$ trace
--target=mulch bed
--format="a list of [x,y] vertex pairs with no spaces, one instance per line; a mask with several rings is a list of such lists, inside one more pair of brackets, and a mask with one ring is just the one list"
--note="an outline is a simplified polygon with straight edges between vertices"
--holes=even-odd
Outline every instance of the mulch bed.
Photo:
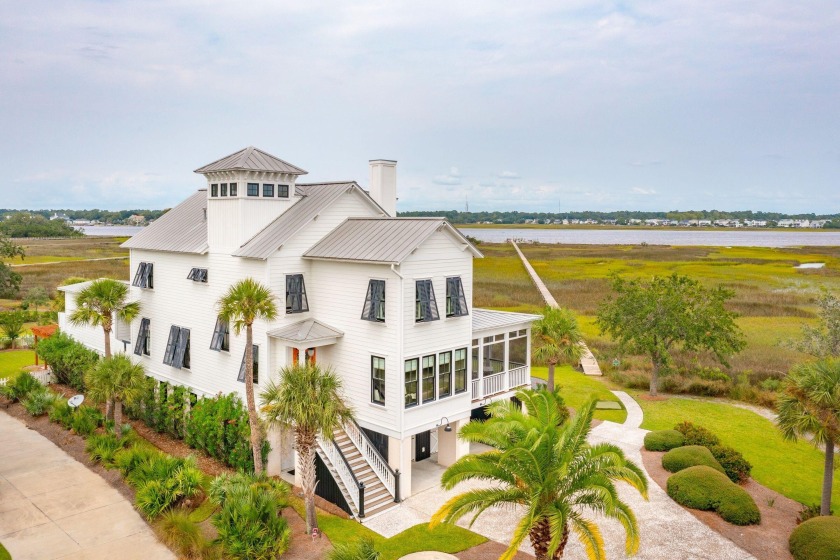
[[[760,560],[781,560],[792,559],[788,547],[789,536],[797,524],[797,517],[802,508],[801,504],[765,487],[751,479],[742,486],[753,498],[761,513],[761,524],[742,527],[725,522],[717,513],[684,508],[694,516],[712,529],[730,540]],[[642,449],[642,453],[644,466],[651,478],[664,490],[670,473],[661,466],[662,452],[653,452]]]
[[319,537],[314,539],[310,535],[306,533],[306,526],[305,522],[292,507],[284,509],[282,515],[286,519],[291,531],[291,541],[289,549],[282,557],[285,560],[311,560],[325,557],[327,552],[333,548],[327,536],[323,534]]
[[[461,552],[454,555],[461,560],[486,560],[500,557],[508,547],[492,540],[486,542]],[[519,550],[514,557],[514,560],[533,560],[535,557]]]

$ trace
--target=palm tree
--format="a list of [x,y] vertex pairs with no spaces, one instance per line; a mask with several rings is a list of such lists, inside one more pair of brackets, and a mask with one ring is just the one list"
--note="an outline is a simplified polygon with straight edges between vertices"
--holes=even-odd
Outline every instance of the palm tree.
[[246,397],[251,433],[250,437],[253,456],[255,474],[261,474],[263,470],[262,455],[261,450],[263,438],[260,421],[256,408],[253,381],[253,324],[256,319],[268,321],[275,319],[278,313],[271,290],[252,278],[246,278],[229,287],[226,293],[217,302],[219,319],[231,325],[235,334],[239,335],[244,327],[246,333],[245,362],[245,375]]
[[785,439],[795,440],[800,436],[809,437],[815,446],[824,446],[825,450],[824,477],[823,482],[820,515],[830,515],[834,462],[834,450],[836,445],[840,444],[840,359],[826,359],[815,362],[800,364],[793,369],[786,378],[777,405],[777,424]]
[[85,375],[85,383],[88,395],[95,401],[113,402],[114,430],[117,438],[121,437],[122,411],[123,403],[132,404],[143,396],[146,386],[146,375],[142,365],[133,363],[125,354],[120,353],[100,361],[89,371]]
[[130,323],[140,313],[140,302],[126,302],[129,292],[129,288],[125,283],[107,278],[102,278],[92,282],[78,293],[75,299],[76,309],[70,314],[69,321],[74,325],[80,325],[101,326],[104,334],[104,351],[106,359],[111,356],[110,335],[113,329],[114,318]]
[[582,542],[589,558],[605,558],[602,534],[597,525],[585,516],[585,512],[594,512],[620,521],[626,533],[626,554],[634,554],[639,548],[638,526],[633,512],[618,496],[614,481],[625,481],[647,498],[647,480],[642,470],[625,456],[621,449],[610,443],[591,445],[585,441],[590,431],[595,401],[590,401],[571,422],[564,422],[567,412],[558,394],[544,390],[520,390],[516,396],[522,403],[522,410],[510,401],[498,401],[489,406],[490,419],[484,422],[472,422],[461,428],[460,437],[471,442],[479,442],[495,447],[494,451],[462,457],[442,474],[442,485],[447,491],[466,480],[487,481],[490,485],[462,493],[448,500],[432,517],[431,528],[440,523],[454,523],[467,514],[474,513],[473,522],[488,507],[517,505],[524,509],[524,516],[515,529],[509,546],[501,558],[512,559],[527,536],[539,560],[561,558],[571,531]]
[[532,332],[537,345],[534,351],[535,360],[548,364],[548,391],[555,391],[555,366],[560,363],[574,364],[580,361],[582,350],[582,338],[576,318],[570,310],[557,308],[547,305],[543,311],[543,318],[535,322],[532,327]]
[[337,374],[330,369],[322,369],[316,364],[298,364],[282,369],[279,382],[272,381],[261,395],[262,409],[268,423],[290,428],[294,431],[296,451],[299,455],[299,464],[306,511],[307,534],[317,527],[314,501],[316,484],[315,461],[315,448],[318,437],[333,440],[334,431],[353,419],[353,412],[342,400],[342,383]]

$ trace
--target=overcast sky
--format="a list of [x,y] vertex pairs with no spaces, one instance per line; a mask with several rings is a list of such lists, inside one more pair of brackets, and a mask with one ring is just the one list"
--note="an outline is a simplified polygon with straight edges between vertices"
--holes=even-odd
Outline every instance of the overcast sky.
[[828,213],[840,212],[840,4],[836,0],[564,1],[324,2],[251,1],[226,4],[195,0],[170,0],[143,2],[10,0],[0,3],[0,150],[5,178],[0,184],[0,208],[164,208],[175,204],[204,183],[192,170],[251,144],[310,171],[304,181],[356,179],[367,189],[369,158],[398,159],[398,210],[463,209],[468,197],[470,210],[635,210],[740,209]]

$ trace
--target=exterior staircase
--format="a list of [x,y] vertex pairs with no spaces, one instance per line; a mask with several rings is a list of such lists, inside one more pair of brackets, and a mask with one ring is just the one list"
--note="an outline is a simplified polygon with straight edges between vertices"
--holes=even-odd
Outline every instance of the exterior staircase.
[[399,473],[392,470],[358,425],[353,423],[335,431],[333,441],[319,440],[317,452],[331,473],[354,516],[360,521],[376,516],[397,506],[399,501]]

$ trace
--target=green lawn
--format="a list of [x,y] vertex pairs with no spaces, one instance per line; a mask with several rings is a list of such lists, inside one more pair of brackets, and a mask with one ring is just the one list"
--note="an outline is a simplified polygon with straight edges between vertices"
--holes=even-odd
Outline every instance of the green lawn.
[[[555,382],[561,389],[561,393],[568,407],[578,409],[592,398],[599,400],[620,402],[618,398],[613,394],[599,378],[587,376],[569,366],[556,367],[555,376]],[[594,418],[622,423],[626,420],[626,410],[596,410]],[[547,367],[532,366],[531,371],[532,376],[547,380]]]
[[11,560],[11,556],[2,544],[1,542],[0,544],[0,560]]
[[13,376],[19,373],[23,367],[34,365],[35,361],[35,353],[31,350],[0,351],[0,378],[5,378]]
[[[772,422],[750,411],[721,403],[679,398],[671,398],[661,401],[649,401],[638,398],[638,392],[633,392],[634,397],[643,409],[644,417],[642,428],[654,430],[673,428],[676,423],[687,420],[706,427],[719,436],[722,442],[740,451],[753,466],[752,475],[756,481],[788,497],[805,504],[819,503],[823,473],[824,454],[803,440],[795,443],[784,441]],[[834,483],[832,503],[835,512],[840,512],[840,484]]]

